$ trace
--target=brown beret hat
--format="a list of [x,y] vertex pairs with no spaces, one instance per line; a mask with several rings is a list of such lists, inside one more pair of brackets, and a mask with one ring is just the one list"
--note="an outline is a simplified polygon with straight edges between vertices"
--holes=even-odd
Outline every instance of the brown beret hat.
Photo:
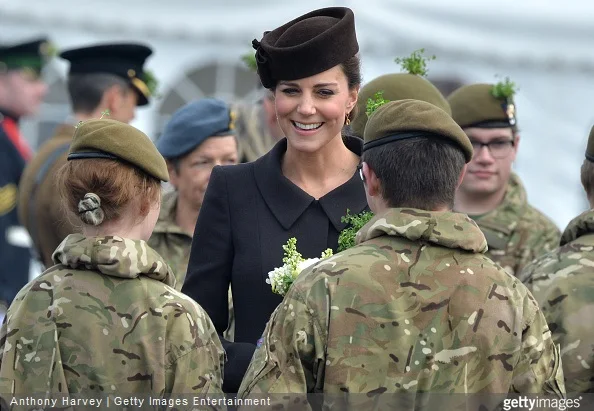
[[588,161],[594,162],[594,125],[591,129],[588,140],[587,145],[585,156]]
[[372,98],[376,92],[383,92],[383,98],[390,101],[394,101],[408,99],[413,99],[428,102],[440,108],[450,115],[451,111],[448,101],[434,85],[422,76],[408,73],[394,73],[380,76],[368,83],[360,89],[357,105],[357,113],[351,124],[351,128],[354,134],[358,136],[362,136],[368,119],[366,112],[367,99]]
[[454,120],[463,128],[471,127],[490,128],[503,128],[516,126],[516,109],[513,98],[503,99],[496,98],[490,93],[494,85],[490,84],[479,83],[470,85],[462,86],[451,94],[448,98]]
[[279,81],[287,81],[301,79],[318,74],[347,61],[359,51],[355,30],[354,15],[351,9],[344,7],[330,7],[313,11],[295,19],[272,31],[265,32],[261,41],[253,40],[252,44],[255,51],[258,73],[263,86],[267,88],[274,88]]
[[467,163],[471,160],[473,153],[472,145],[466,134],[445,111],[427,102],[417,100],[407,99],[406,100],[392,101],[380,106],[370,117],[364,130],[364,150],[403,139],[418,137],[437,138],[443,138],[449,140],[459,146],[464,153]]
[[106,119],[97,119],[79,123],[74,134],[69,151],[68,160],[95,158],[104,158],[122,160],[140,169],[149,175],[163,181],[168,181],[169,177],[166,162],[153,143],[144,133],[132,126],[118,121]]

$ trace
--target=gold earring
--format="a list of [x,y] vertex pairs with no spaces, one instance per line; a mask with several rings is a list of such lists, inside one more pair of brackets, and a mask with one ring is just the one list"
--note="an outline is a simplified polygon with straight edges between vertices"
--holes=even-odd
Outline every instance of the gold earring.
[[348,114],[346,115],[345,116],[345,125],[348,125],[346,126],[350,125],[350,121],[351,122]]

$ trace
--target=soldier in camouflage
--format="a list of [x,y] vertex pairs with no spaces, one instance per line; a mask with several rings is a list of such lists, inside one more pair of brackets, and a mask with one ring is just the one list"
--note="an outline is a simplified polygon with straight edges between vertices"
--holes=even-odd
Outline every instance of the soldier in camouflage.
[[474,84],[461,87],[448,97],[454,119],[466,132],[474,147],[474,156],[456,196],[455,210],[466,213],[475,220],[485,235],[488,245],[487,255],[513,275],[518,275],[524,266],[540,255],[544,254],[558,245],[560,233],[555,224],[547,217],[528,203],[525,190],[518,176],[512,172],[512,164],[516,157],[520,138],[518,134],[515,103],[513,99],[514,84],[507,80],[496,84]]
[[[591,269],[594,265],[594,210],[590,209],[573,219],[564,231],[561,240],[560,247],[541,257],[525,268],[520,277],[531,291],[538,302],[550,326],[554,341],[560,345],[567,391],[574,393],[594,393],[594,332],[591,321],[594,315],[594,273]],[[581,170],[581,180],[592,208],[594,205],[594,126],[590,133],[586,154]]]
[[284,135],[278,124],[274,107],[273,95],[269,90],[261,89],[261,97],[257,102],[251,103],[243,101],[233,104],[233,108],[237,113],[237,134],[240,145],[241,157],[241,162],[248,162],[255,161],[270,150]]
[[316,393],[335,394],[354,393],[477,393],[550,393],[558,397],[564,394],[563,378],[558,349],[553,343],[545,319],[524,285],[485,256],[487,241],[477,226],[467,215],[452,212],[455,190],[472,156],[472,147],[466,135],[444,111],[428,103],[414,100],[401,100],[382,105],[370,118],[364,132],[365,142],[361,172],[374,218],[358,232],[355,246],[320,262],[301,273],[268,323],[240,389],[239,396],[261,393]]
[[[211,98],[205,98],[190,103],[177,110],[167,124],[163,133],[157,142],[157,148],[166,160],[174,191],[164,194],[160,216],[148,243],[153,248],[162,256],[174,270],[177,280],[176,290],[181,290],[187,271],[194,229],[213,167],[217,165],[229,165],[238,163],[238,143],[236,135],[236,121],[237,115],[224,101]],[[229,310],[229,326],[223,335],[232,342],[234,334],[234,315],[231,290],[229,290],[228,298]]]
[[9,308],[0,332],[0,393],[7,395],[83,393],[87,395],[117,393],[167,394],[174,393],[221,393],[224,352],[209,317],[196,302],[175,289],[176,281],[174,274],[163,258],[146,244],[159,213],[160,181],[168,181],[167,165],[148,137],[134,128],[117,120],[88,120],[76,129],[68,156],[68,163],[59,171],[57,184],[68,207],[81,218],[83,234],[70,234],[52,254],[55,265],[21,290]]
[[[264,88],[258,78],[257,91],[259,96],[258,100],[254,103],[247,101],[240,101],[232,105],[232,109],[237,113],[236,129],[240,148],[241,162],[251,162],[256,160],[269,151],[280,139],[284,137],[284,133],[278,124],[274,102],[274,94],[269,90]],[[254,53],[249,52],[242,57],[248,69],[257,74],[257,65]]]

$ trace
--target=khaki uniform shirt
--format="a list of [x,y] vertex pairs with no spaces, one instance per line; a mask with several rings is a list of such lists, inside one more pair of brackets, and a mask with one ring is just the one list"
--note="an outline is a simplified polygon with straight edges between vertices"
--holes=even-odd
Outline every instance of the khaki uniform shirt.
[[[67,149],[58,157],[47,171],[43,179],[35,189],[35,180],[40,169],[55,150],[70,142],[74,133],[75,129],[72,125],[65,124],[58,127],[54,136],[41,147],[25,169],[21,179],[18,206],[18,212],[20,223],[28,230],[41,261],[47,267],[53,266],[52,254],[67,235],[80,232],[80,226],[75,223],[72,215],[63,204],[56,183],[56,176],[58,171],[67,161]],[[35,204],[31,204],[34,190],[35,192]]]

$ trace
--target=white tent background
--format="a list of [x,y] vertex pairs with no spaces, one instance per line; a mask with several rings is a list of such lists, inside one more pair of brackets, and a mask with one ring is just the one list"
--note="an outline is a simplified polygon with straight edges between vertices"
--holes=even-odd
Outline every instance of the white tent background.
[[[506,0],[378,0],[350,1],[304,0],[289,3],[276,0],[226,0],[212,1],[172,0],[166,1],[144,0],[105,0],[98,2],[63,0],[0,0],[0,41],[7,43],[46,32],[60,48],[75,47],[93,42],[114,41],[141,41],[150,44],[155,51],[148,64],[165,88],[175,83],[185,69],[212,61],[236,62],[239,55],[244,54],[254,37],[259,38],[263,32],[313,9],[328,6],[348,6],[354,10],[363,64],[364,79],[369,81],[378,75],[399,70],[392,60],[422,47],[439,58],[430,64],[430,78],[455,78],[468,82],[494,82],[496,74],[510,77],[521,87],[517,99],[517,111],[521,134],[520,150],[514,167],[525,183],[531,203],[551,217],[562,228],[576,215],[588,207],[579,180],[579,171],[590,127],[594,122],[594,114],[590,102],[594,93],[594,49],[591,44],[594,34],[594,3],[572,0],[560,2],[529,0],[516,1]],[[154,105],[139,111],[134,124],[151,135],[155,132]],[[62,76],[66,74],[66,64],[57,61]]]

